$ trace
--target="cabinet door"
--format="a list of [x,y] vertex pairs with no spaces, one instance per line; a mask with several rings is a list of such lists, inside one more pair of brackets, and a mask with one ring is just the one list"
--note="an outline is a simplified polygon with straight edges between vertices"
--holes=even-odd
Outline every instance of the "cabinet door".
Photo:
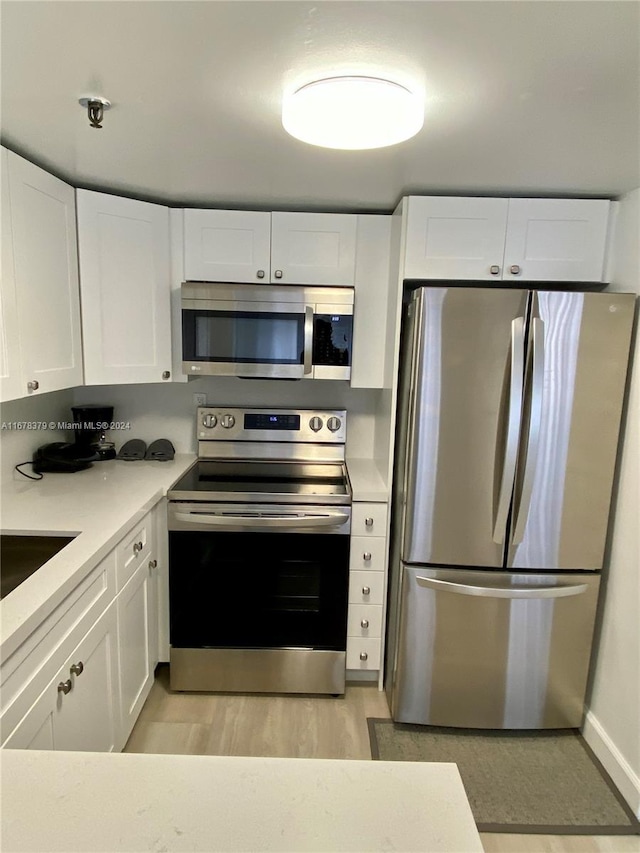
[[408,200],[404,268],[403,278],[408,279],[479,280],[499,279],[501,275],[508,206],[508,199],[498,198],[431,197],[410,197]]
[[347,214],[280,213],[274,211],[271,215],[271,281],[287,284],[349,286],[354,286],[357,225],[357,215]]
[[83,381],[74,189],[58,179],[13,153],[8,151],[9,191],[18,318],[24,380],[22,394],[47,392],[81,385]]
[[1,239],[2,271],[0,281],[0,401],[10,400],[26,395],[27,391],[22,375],[16,294],[14,273],[13,242],[11,223],[11,208],[9,194],[8,153],[6,149],[0,148],[1,206]]
[[598,199],[510,199],[509,204],[503,278],[525,281],[594,281],[603,281],[605,251],[610,201]]
[[171,378],[170,280],[169,209],[159,205],[82,190],[78,190],[78,224],[86,384],[147,383],[167,381]]
[[270,232],[271,214],[267,212],[231,210],[209,210],[187,209],[184,213],[184,270],[187,281],[202,281],[252,283],[268,282],[270,265]]
[[128,737],[153,684],[156,641],[154,634],[156,623],[153,617],[153,606],[156,600],[152,588],[154,581],[149,559],[138,568],[117,599],[118,632],[123,739]]
[[[9,748],[47,749],[108,752],[120,749],[119,685],[117,675],[116,617],[115,606],[111,605],[85,636],[63,668],[54,677],[3,746]],[[63,684],[70,688],[66,694],[58,687]]]

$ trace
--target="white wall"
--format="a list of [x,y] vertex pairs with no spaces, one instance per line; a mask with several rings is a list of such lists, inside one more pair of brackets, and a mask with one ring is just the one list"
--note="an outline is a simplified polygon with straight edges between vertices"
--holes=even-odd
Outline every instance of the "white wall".
[[351,389],[346,382],[320,381],[245,380],[234,378],[203,377],[184,383],[80,387],[74,390],[74,404],[98,403],[113,404],[115,422],[130,421],[130,428],[122,431],[112,431],[109,437],[115,443],[117,452],[127,439],[138,438],[148,443],[159,438],[169,438],[177,452],[197,452],[194,393],[206,393],[208,405],[293,407],[347,409],[347,452],[354,456],[373,456],[374,414],[379,391],[367,389]]
[[[636,813],[640,818],[640,479],[640,333],[636,340],[621,464],[601,635],[589,709],[584,730],[584,736]],[[640,293],[640,188],[621,198],[612,259],[611,290]]]
[[[3,481],[14,478],[21,479],[21,475],[13,471],[15,464],[31,460],[36,447],[49,442],[71,440],[74,434],[46,428],[42,429],[25,428],[19,429],[13,427],[17,424],[32,425],[41,422],[48,424],[50,421],[67,423],[72,421],[72,391],[66,390],[3,403],[0,409],[0,418],[2,422],[0,433],[0,477]],[[30,465],[24,468],[26,473],[31,473]]]

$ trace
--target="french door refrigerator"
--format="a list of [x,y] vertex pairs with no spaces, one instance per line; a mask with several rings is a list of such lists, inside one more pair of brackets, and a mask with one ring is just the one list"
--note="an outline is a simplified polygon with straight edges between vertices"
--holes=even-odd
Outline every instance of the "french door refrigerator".
[[413,292],[404,315],[394,488],[385,686],[394,720],[429,725],[501,729],[576,727],[581,725],[608,524],[634,313],[634,294],[524,290],[453,286],[422,286]]

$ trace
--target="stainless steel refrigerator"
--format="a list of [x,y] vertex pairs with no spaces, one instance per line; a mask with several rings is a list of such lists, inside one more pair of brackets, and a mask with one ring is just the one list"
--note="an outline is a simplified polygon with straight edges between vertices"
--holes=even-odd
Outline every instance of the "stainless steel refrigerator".
[[405,309],[397,425],[385,686],[394,720],[429,725],[501,729],[578,727],[581,723],[606,541],[634,314],[634,294],[424,286],[415,290]]

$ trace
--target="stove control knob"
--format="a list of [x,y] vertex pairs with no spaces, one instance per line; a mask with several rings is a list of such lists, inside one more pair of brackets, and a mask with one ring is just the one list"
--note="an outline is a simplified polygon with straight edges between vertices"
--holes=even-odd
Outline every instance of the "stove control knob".
[[327,423],[328,429],[332,432],[336,432],[340,429],[341,425],[341,420],[336,417],[330,417]]
[[221,418],[220,422],[222,427],[226,429],[232,428],[235,423],[235,417],[230,414],[224,414]]
[[209,429],[214,428],[217,424],[217,419],[215,415],[211,414],[205,414],[202,418],[202,424],[205,428]]
[[309,424],[310,428],[315,432],[317,432],[323,427],[323,422],[321,418],[317,416],[315,416],[310,419]]

